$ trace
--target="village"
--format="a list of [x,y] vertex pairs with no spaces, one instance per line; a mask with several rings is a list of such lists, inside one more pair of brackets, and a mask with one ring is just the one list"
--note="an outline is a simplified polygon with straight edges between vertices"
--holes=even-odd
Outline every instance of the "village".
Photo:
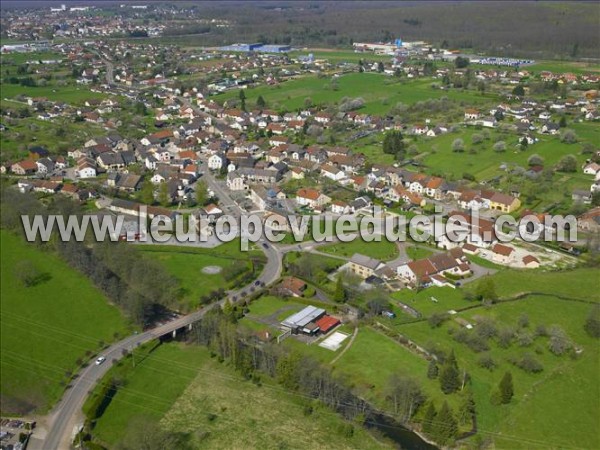
[[[427,37],[401,39],[389,31],[381,41],[347,38],[316,26],[315,33],[340,42],[333,47],[243,31],[247,23],[231,12],[213,15],[201,4],[122,3],[104,6],[64,5],[7,11],[2,17],[0,128],[3,217],[3,285],[3,323],[11,332],[2,363],[12,379],[24,368],[54,375],[38,393],[37,379],[1,388],[10,395],[0,439],[21,448],[112,448],[146,440],[135,433],[147,429],[148,441],[166,448],[235,447],[270,448],[269,432],[259,439],[252,434],[263,426],[275,430],[282,447],[296,448],[299,441],[281,437],[287,415],[315,429],[315,446],[330,447],[329,434],[344,448],[467,448],[510,448],[514,442],[538,444],[557,434],[557,447],[565,444],[565,430],[530,433],[520,415],[531,416],[556,377],[583,406],[580,387],[596,365],[597,268],[600,227],[600,70],[587,60],[547,60],[497,46],[497,53]],[[91,233],[77,244],[57,238],[25,240],[27,214],[88,217],[123,226],[105,242],[95,242]],[[322,6],[293,4],[278,8],[268,3],[256,11],[295,27]],[[62,338],[74,343],[39,370],[34,350],[21,353],[21,343],[47,332],[49,338],[36,346],[51,354]],[[177,231],[161,229],[160,221],[193,224],[194,239],[181,239]],[[247,217],[258,218],[268,232],[253,238],[240,224]],[[345,219],[360,227],[338,236],[329,225]],[[465,234],[462,240],[437,232],[436,224]],[[501,398],[507,372],[515,390]],[[404,15],[402,24],[419,29],[420,20]],[[435,422],[457,425],[445,435]],[[293,225],[309,218],[301,234]],[[221,240],[225,221],[231,238]],[[406,224],[383,231],[377,225]],[[74,304],[65,292],[77,292]]]

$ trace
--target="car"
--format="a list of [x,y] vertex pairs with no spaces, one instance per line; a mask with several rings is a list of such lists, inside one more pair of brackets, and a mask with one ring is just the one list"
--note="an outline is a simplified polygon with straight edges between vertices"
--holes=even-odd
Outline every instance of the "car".
[[269,249],[269,247],[267,243],[262,243],[262,247],[265,249]]
[[103,356],[101,356],[97,358],[95,362],[96,365],[100,365],[105,362],[106,358]]
[[254,283],[255,286],[259,286],[260,284],[260,280],[256,280]]

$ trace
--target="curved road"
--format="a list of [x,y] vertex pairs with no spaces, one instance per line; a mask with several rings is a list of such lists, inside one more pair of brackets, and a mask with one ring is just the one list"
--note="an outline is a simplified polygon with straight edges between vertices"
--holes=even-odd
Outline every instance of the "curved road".
[[[72,384],[49,417],[49,429],[43,441],[34,438],[31,443],[31,448],[47,450],[68,450],[72,445],[73,431],[77,425],[83,423],[82,407],[89,393],[110,368],[113,360],[118,360],[122,358],[125,350],[130,351],[137,346],[189,325],[197,321],[210,310],[223,304],[228,298],[241,292],[251,286],[250,285],[235,292],[230,292],[228,297],[190,314],[139,334],[133,335],[113,344],[102,353],[106,358],[106,363],[97,366],[93,360],[74,380]],[[267,257],[267,262],[261,274],[257,280],[267,285],[271,284],[279,278],[282,268],[281,252],[270,244],[261,242],[261,247]]]

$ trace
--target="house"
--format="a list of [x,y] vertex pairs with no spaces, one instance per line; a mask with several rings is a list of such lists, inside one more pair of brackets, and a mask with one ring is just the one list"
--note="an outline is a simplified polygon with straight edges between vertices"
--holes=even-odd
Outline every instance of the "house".
[[280,283],[280,288],[285,294],[290,295],[296,297],[302,297],[304,292],[307,288],[307,284],[302,280],[295,277],[287,277]]
[[522,262],[525,267],[530,268],[538,268],[540,267],[540,263],[538,259],[531,255],[527,255],[522,258]]
[[505,264],[507,264],[513,261],[514,257],[515,250],[511,247],[503,244],[497,243],[491,249],[493,254],[492,257],[493,261]]
[[480,115],[480,113],[478,110],[474,109],[466,109],[464,115],[464,119],[467,120],[475,120],[479,119]]
[[521,206],[520,200],[516,198],[506,194],[495,192],[489,200],[489,208],[494,210],[498,210],[507,213],[511,213],[516,210]]
[[55,163],[50,159],[46,157],[37,160],[36,162],[38,170],[37,171],[38,174],[44,175],[53,171],[55,167]]
[[298,205],[303,206],[307,206],[313,209],[316,209],[330,202],[332,199],[319,191],[315,189],[309,188],[302,188],[297,191],[296,196],[296,201]]
[[227,163],[227,159],[225,155],[222,153],[216,153],[208,158],[208,168],[211,170],[220,170],[225,167]]
[[584,174],[593,175],[597,175],[600,171],[600,164],[595,163],[591,162],[593,163],[586,164],[583,169]]
[[591,204],[592,199],[592,195],[590,191],[580,190],[574,190],[571,197],[573,201],[578,202],[585,204]]
[[332,119],[332,115],[328,113],[323,112],[319,112],[314,116],[314,120],[319,123],[325,125],[329,124],[330,123]]
[[331,212],[335,214],[344,215],[342,214],[347,214],[350,212],[350,208],[348,204],[344,202],[339,200],[336,200],[332,202],[331,208]]
[[232,171],[227,174],[227,186],[230,190],[234,191],[238,191],[247,190],[248,186],[244,178],[240,173],[236,171]]
[[35,174],[38,170],[38,166],[34,160],[28,159],[12,164],[11,170],[14,174],[21,175],[30,175]]
[[578,217],[577,220],[578,228],[584,231],[599,232],[600,230],[600,207],[596,207]]
[[450,275],[459,277],[470,274],[470,266],[461,248],[455,248],[446,253],[439,253],[424,259],[411,261],[398,267],[397,270],[398,276],[414,285],[418,284],[427,285],[431,284],[440,285],[445,285],[449,281],[443,276]]
[[346,176],[344,172],[338,168],[330,164],[326,164],[321,167],[321,175],[330,179],[334,181],[339,181],[345,178]]
[[77,166],[76,173],[79,178],[92,178],[97,176],[96,164],[94,160],[88,157],[81,157],[77,162]]
[[560,129],[559,125],[555,123],[549,122],[548,122],[543,125],[542,126],[540,132],[546,134],[556,135],[559,133]]
[[355,274],[365,279],[375,274],[375,272],[383,266],[386,265],[380,261],[361,254],[355,253],[351,258],[349,264],[349,269]]

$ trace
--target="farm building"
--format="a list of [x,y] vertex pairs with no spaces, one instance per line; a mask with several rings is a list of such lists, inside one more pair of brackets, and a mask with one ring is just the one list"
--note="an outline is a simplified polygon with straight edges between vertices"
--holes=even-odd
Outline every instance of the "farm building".
[[292,334],[297,334],[302,333],[312,335],[316,334],[320,332],[327,333],[334,328],[340,323],[339,319],[327,315],[324,309],[313,306],[307,306],[307,307],[282,321],[281,324],[282,328],[290,330]]

